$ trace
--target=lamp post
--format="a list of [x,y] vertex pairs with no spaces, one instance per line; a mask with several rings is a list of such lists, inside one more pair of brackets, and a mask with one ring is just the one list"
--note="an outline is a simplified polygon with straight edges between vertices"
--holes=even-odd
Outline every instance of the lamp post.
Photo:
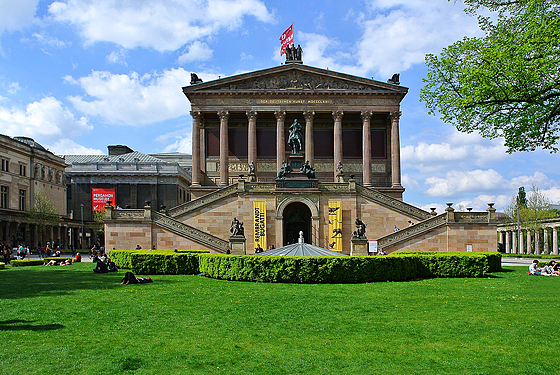
[[83,253],[83,251],[84,232],[83,219],[83,211],[84,205],[82,204],[80,204],[81,210],[81,234],[80,243],[80,247]]
[[520,231],[520,227],[519,210],[519,205],[516,205],[517,211],[517,242],[516,247],[517,245],[516,252],[516,253],[521,254],[521,249],[519,248],[520,244],[520,235],[521,235]]

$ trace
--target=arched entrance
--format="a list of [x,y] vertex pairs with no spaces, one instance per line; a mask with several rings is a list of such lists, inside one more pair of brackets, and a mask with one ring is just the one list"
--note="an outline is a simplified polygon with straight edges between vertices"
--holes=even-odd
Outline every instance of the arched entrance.
[[284,239],[283,246],[294,243],[297,243],[299,236],[299,232],[303,230],[303,235],[306,243],[312,243],[311,233],[312,223],[311,219],[312,217],[310,209],[306,204],[299,202],[293,202],[286,206],[283,212],[283,226],[284,230],[283,237]]

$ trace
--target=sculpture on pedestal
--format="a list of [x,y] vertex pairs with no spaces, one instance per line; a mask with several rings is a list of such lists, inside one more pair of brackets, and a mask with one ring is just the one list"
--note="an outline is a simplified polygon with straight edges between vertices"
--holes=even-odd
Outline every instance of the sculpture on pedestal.
[[295,118],[294,121],[289,128],[289,138],[288,143],[292,150],[292,154],[299,154],[303,147],[303,129],[301,125]]
[[309,161],[306,161],[302,166],[300,169],[301,172],[305,174],[308,178],[312,179],[316,178],[315,173],[315,169],[310,166]]
[[231,224],[230,231],[233,237],[234,236],[244,236],[244,231],[243,222],[239,221],[235,216]]
[[293,169],[285,162],[287,161],[283,161],[282,164],[281,168],[278,172],[277,177],[277,179],[281,179],[285,178],[287,174],[293,171]]
[[353,231],[352,238],[357,238],[359,239],[366,238],[365,235],[367,225],[360,219],[356,217],[355,224],[355,230]]

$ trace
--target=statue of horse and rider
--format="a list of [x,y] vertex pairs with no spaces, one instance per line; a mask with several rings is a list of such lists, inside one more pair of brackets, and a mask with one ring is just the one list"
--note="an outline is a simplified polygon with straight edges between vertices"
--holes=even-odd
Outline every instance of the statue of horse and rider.
[[289,128],[289,135],[288,144],[292,150],[292,154],[299,154],[303,148],[303,130],[301,125],[295,118],[294,121]]

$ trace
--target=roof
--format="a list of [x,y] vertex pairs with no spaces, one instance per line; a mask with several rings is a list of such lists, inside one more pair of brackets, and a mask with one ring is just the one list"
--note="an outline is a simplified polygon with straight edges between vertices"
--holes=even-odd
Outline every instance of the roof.
[[349,255],[329,250],[316,246],[310,244],[299,242],[301,243],[287,245],[276,249],[266,251],[261,253],[257,253],[256,255],[273,256],[304,256],[308,257],[319,256],[347,256]]
[[109,155],[65,155],[64,158],[68,164],[79,163],[92,163],[96,162],[101,163],[110,163],[123,162],[127,163],[140,162],[155,163],[174,164],[152,156],[136,151],[130,153],[119,155],[107,156]]

